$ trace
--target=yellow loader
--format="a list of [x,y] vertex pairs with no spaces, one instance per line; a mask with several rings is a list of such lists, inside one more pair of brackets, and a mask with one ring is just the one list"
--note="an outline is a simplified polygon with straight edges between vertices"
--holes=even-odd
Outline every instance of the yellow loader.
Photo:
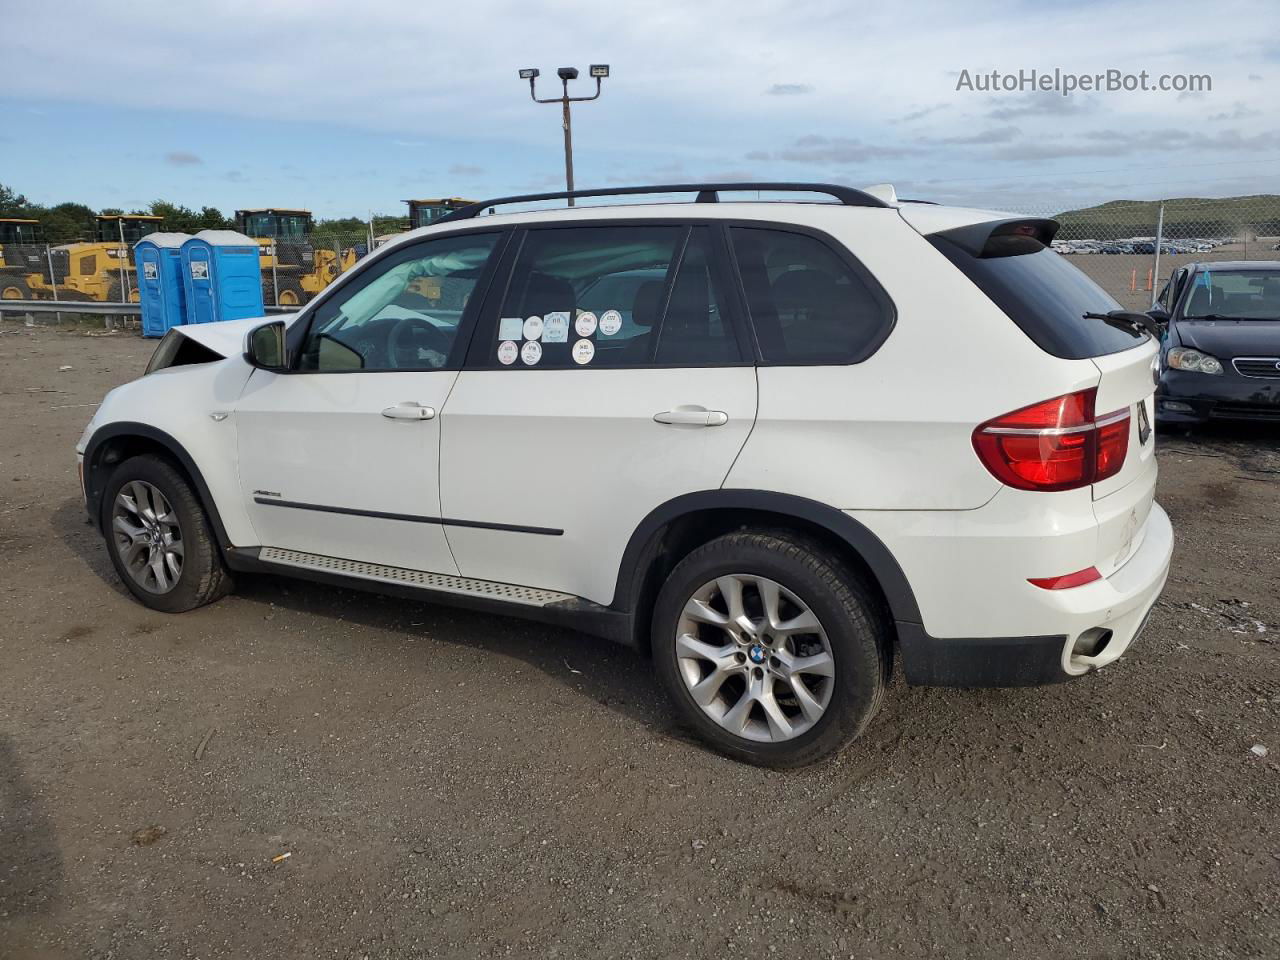
[[263,303],[285,306],[300,305],[322,290],[340,274],[354,265],[358,255],[354,247],[343,248],[340,255],[332,248],[312,241],[314,222],[310,211],[298,209],[261,208],[235,211],[236,230],[256,240],[260,247],[260,264],[263,276]]

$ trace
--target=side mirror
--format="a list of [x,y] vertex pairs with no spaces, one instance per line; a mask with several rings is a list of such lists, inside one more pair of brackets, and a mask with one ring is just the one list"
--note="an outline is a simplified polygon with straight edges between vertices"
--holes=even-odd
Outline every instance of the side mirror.
[[1168,311],[1161,307],[1153,307],[1145,313],[1152,319],[1161,324],[1167,324],[1170,319],[1170,315]]
[[245,358],[252,367],[268,370],[282,370],[286,368],[285,338],[285,325],[283,321],[277,320],[262,325],[252,330],[246,337]]

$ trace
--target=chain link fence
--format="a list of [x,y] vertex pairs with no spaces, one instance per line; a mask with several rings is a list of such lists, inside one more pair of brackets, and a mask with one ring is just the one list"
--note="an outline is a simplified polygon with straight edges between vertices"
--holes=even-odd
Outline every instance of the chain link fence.
[[[1214,200],[1118,201],[1073,212],[1051,202],[1016,205],[1016,213],[1057,219],[1061,225],[1053,247],[1105,289],[1126,309],[1146,310],[1173,270],[1191,261],[1280,259],[1280,197],[1261,196]],[[0,244],[0,299],[15,300],[137,302],[137,285],[130,246],[110,243],[81,242],[64,244]],[[298,239],[260,240],[264,305],[291,307],[304,305],[389,237],[375,235],[372,226],[359,233],[318,232]],[[992,209],[1010,209],[996,197],[987,205]]]

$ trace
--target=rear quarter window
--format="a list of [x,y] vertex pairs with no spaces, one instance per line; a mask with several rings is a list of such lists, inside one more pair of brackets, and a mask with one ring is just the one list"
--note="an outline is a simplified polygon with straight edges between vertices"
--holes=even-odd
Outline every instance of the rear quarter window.
[[928,237],[929,242],[994,302],[1030,339],[1049,354],[1065,359],[1083,359],[1121,352],[1137,345],[1145,339],[1097,319],[1085,319],[1084,313],[1106,313],[1122,306],[1086,275],[1044,244],[1027,237],[993,237],[978,256],[941,234]]

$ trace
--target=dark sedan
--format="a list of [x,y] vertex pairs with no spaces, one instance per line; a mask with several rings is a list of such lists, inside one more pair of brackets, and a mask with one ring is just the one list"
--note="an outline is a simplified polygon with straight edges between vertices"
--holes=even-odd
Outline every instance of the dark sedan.
[[1157,399],[1158,420],[1166,424],[1193,425],[1216,419],[1280,421],[1280,261],[1227,261],[1192,263],[1177,269],[1162,291],[1149,315],[1167,326],[1162,345],[1162,370]]

